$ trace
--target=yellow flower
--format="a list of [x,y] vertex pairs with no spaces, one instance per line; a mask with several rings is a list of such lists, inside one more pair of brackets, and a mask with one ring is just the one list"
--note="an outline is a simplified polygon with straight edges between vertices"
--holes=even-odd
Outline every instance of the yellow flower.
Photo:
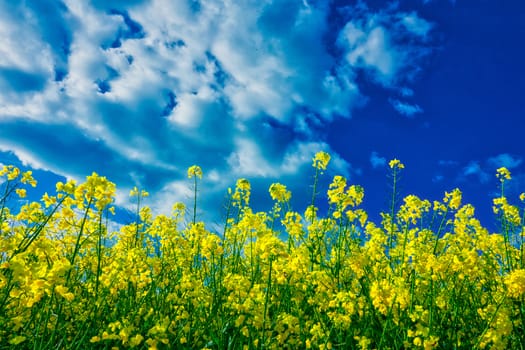
[[32,171],[27,171],[22,174],[21,184],[22,183],[29,183],[32,187],[36,187],[37,183],[35,179],[32,176]]
[[20,198],[25,198],[27,194],[25,189],[17,189],[15,190],[17,194]]
[[279,183],[275,183],[270,186],[269,190],[271,197],[273,200],[277,200],[279,202],[287,202],[290,200],[291,196],[291,192],[287,190],[286,186],[283,185]]
[[313,159],[313,167],[318,169],[321,170],[326,170],[328,164],[331,158],[329,154],[325,152],[322,151],[317,153]]
[[22,336],[15,336],[9,340],[9,344],[14,345],[18,345],[25,341],[26,339],[26,337]]
[[100,341],[102,339],[98,336],[94,336],[90,339],[90,343],[95,343]]
[[435,348],[438,346],[439,338],[440,337],[434,336],[430,336],[429,338],[424,340],[423,345],[424,349],[426,350],[430,350]]
[[418,346],[422,346],[423,343],[421,338],[419,337],[415,337],[413,341],[413,343],[414,345],[420,347]]
[[249,192],[251,188],[250,182],[246,179],[242,178],[240,179],[238,179],[236,183],[236,187],[240,190]]
[[415,224],[418,219],[422,218],[423,214],[424,213],[429,211],[431,205],[428,200],[422,200],[418,197],[414,195],[409,195],[403,199],[404,203],[399,210],[398,215],[405,223],[410,223]]
[[401,160],[396,159],[392,159],[389,163],[389,167],[392,169],[404,169],[404,164],[399,161]]
[[202,179],[202,171],[200,167],[196,165],[192,165],[194,166],[189,167],[187,171],[187,174],[188,178],[192,178],[196,177],[200,179]]
[[59,295],[61,296],[68,301],[72,301],[74,298],[74,294],[70,292],[69,292],[68,288],[62,285],[59,285],[55,287],[55,292]]
[[131,347],[133,347],[137,346],[141,344],[144,338],[141,334],[136,334],[135,336],[130,339],[130,343],[129,343]]
[[499,197],[493,199],[493,212],[496,214],[502,214],[506,220],[514,225],[519,226],[521,222],[521,219],[518,207],[508,204],[506,197]]
[[456,188],[451,192],[445,192],[445,197],[443,201],[444,203],[448,203],[449,207],[454,210],[458,209],[461,203],[462,198],[462,194],[460,190]]
[[504,283],[505,283],[509,295],[514,298],[519,298],[525,294],[525,269],[518,269],[513,271],[505,277]]
[[312,205],[311,205],[307,207],[305,211],[304,217],[312,221],[313,220],[316,218],[317,214],[318,208]]
[[506,181],[504,180],[509,180],[511,179],[511,175],[509,170],[505,167],[502,167],[496,170],[497,174],[496,175],[498,179],[502,182]]
[[373,341],[365,336],[355,336],[354,338],[358,343],[359,346],[361,350],[365,350],[369,349],[370,346],[372,342]]
[[525,193],[521,193],[519,197],[520,200],[525,202]]
[[135,186],[130,192],[129,196],[132,197],[139,196],[139,194],[141,198],[150,196],[148,192],[144,190],[140,190]]
[[14,167],[13,166],[11,170],[7,175],[7,179],[9,180],[13,180],[17,178],[20,174],[20,170],[18,168]]

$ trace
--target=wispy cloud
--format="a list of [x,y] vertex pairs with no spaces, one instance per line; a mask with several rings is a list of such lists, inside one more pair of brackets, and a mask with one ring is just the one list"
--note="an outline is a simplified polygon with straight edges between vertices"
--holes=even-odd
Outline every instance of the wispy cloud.
[[[365,8],[350,13],[338,29],[337,42],[326,43],[330,13],[329,2],[268,1],[240,2],[219,1],[201,2],[163,0],[116,2],[67,0],[56,4],[33,1],[0,3],[0,149],[14,152],[26,164],[70,177],[81,178],[93,170],[101,172],[125,188],[138,185],[158,194],[160,208],[169,198],[180,199],[186,167],[198,162],[209,175],[207,190],[217,196],[239,176],[255,178],[293,177],[302,166],[308,166],[312,155],[320,149],[331,150],[337,171],[349,174],[358,172],[325,143],[316,130],[337,118],[350,116],[363,99],[356,77],[356,70],[365,70],[382,86],[406,86],[418,65],[418,59],[429,52],[424,43],[432,26],[414,12],[404,13],[395,9],[375,13]],[[343,57],[334,54],[336,46],[343,51]],[[404,113],[410,113],[408,104]]]
[[436,183],[440,182],[444,180],[444,176],[440,174],[437,174],[433,176],[432,179],[433,182]]
[[459,165],[459,162],[454,160],[440,160],[438,163],[439,166],[446,167],[453,167]]
[[397,112],[407,117],[411,118],[416,114],[422,113],[424,111],[423,110],[419,105],[415,104],[410,104],[402,102],[396,99],[390,99],[389,101],[390,103],[394,108]]
[[482,183],[486,183],[489,181],[490,177],[488,173],[484,170],[482,168],[479,162],[477,161],[471,161],[462,169],[461,176],[466,178],[472,176],[477,177],[480,182]]
[[405,86],[406,87],[401,87],[399,90],[400,95],[404,97],[412,97],[414,95],[414,91],[411,89]]
[[522,164],[524,158],[505,153],[498,155],[494,157],[489,158],[487,162],[489,165],[495,168],[504,167],[511,169],[515,168]]

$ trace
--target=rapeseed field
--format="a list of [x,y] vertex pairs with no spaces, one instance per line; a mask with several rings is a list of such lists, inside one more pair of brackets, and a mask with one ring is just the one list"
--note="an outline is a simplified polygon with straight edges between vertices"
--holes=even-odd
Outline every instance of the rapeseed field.
[[[189,181],[195,192],[192,204],[174,203],[172,215],[155,215],[143,204],[148,192],[135,188],[130,194],[136,204],[137,221],[111,233],[108,227],[112,216],[116,185],[93,172],[84,183],[57,183],[55,192],[15,209],[14,202],[26,196],[26,186],[37,186],[31,172],[4,165],[0,175],[0,349],[457,349],[525,349],[525,264],[524,255],[525,223],[525,193],[518,198],[506,198],[505,185],[512,175],[504,167],[497,170],[501,193],[493,202],[494,213],[500,223],[500,232],[491,234],[475,217],[474,206],[462,203],[462,193],[458,188],[445,193],[442,200],[431,202],[414,195],[398,198],[397,184],[405,166],[398,160],[389,161],[392,189],[389,212],[381,213],[381,222],[372,222],[367,212],[360,208],[366,194],[361,186],[349,184],[344,177],[335,175],[325,195],[320,195],[319,180],[329,165],[330,155],[321,151],[312,159],[314,178],[311,202],[303,213],[290,210],[291,191],[278,182],[268,188],[275,205],[267,212],[255,212],[250,206],[251,185],[247,179],[239,179],[229,194],[223,231],[212,232],[196,220],[198,187],[203,176],[200,166],[188,168]],[[328,210],[323,217],[316,205],[327,200]]]

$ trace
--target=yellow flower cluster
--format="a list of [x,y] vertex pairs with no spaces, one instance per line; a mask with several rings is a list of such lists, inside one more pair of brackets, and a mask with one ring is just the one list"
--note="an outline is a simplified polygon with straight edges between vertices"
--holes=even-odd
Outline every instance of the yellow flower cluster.
[[[251,184],[246,178],[238,180],[227,205],[224,229],[212,233],[202,222],[186,219],[186,204],[175,203],[172,215],[154,215],[142,202],[149,193],[134,187],[129,194],[137,203],[136,222],[121,226],[117,232],[110,232],[108,224],[116,189],[114,184],[95,172],[82,183],[57,183],[55,194],[45,193],[40,201],[17,205],[12,196],[24,197],[27,185],[36,186],[32,174],[7,165],[0,172],[0,312],[0,349],[31,348],[171,349],[176,348],[219,349],[407,349],[508,349],[523,348],[525,298],[524,209],[502,195],[494,200],[494,211],[501,220],[501,233],[490,234],[474,216],[474,207],[463,202],[459,188],[445,193],[443,200],[432,202],[410,194],[398,201],[394,190],[392,205],[379,224],[371,221],[367,212],[360,207],[364,200],[364,188],[348,184],[346,178],[336,175],[327,190],[327,211],[317,207],[312,199],[303,214],[290,209],[291,192],[281,183],[270,185],[269,194],[276,203],[268,212],[255,212],[250,206]],[[312,160],[316,175],[327,168],[331,156],[321,151]],[[202,178],[202,170],[194,165],[187,170],[189,179]],[[393,176],[405,166],[397,159],[389,163]],[[498,179],[510,180],[510,172],[498,169]]]
[[318,152],[313,159],[313,167],[320,170],[326,170],[328,164],[331,158],[331,157],[328,153],[324,152]]
[[269,191],[270,194],[273,200],[275,200],[279,202],[287,202],[290,200],[291,196],[291,192],[283,185],[279,183],[275,183],[270,186]]
[[200,167],[196,165],[192,165],[194,166],[189,167],[187,171],[187,174],[188,178],[197,178],[201,179],[203,174],[202,175],[202,171]]

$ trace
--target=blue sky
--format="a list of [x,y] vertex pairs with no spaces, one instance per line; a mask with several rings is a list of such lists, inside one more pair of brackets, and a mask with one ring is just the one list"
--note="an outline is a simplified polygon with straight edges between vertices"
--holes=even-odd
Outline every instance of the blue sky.
[[272,182],[279,181],[293,190],[293,209],[304,210],[312,181],[311,156],[321,150],[329,152],[333,160],[322,184],[326,185],[334,174],[341,174],[365,188],[365,208],[376,214],[387,208],[389,186],[387,161],[396,157],[407,165],[401,181],[401,195],[412,193],[434,201],[457,186],[464,191],[464,201],[473,203],[483,224],[495,229],[490,202],[498,188],[494,169],[506,165],[513,174],[508,193],[512,203],[525,188],[525,154],[524,133],[525,48],[521,43],[525,33],[525,5],[520,1],[411,0],[403,1],[314,1],[310,0],[236,1],[158,0],[108,1],[16,1],[0,0],[0,162],[31,167],[44,187],[66,177],[80,180],[93,171],[109,177],[120,189],[116,204],[128,207],[127,193],[135,185],[150,191],[149,205],[157,212],[169,213],[174,201],[190,201],[191,183],[186,177],[186,168],[197,163],[205,172],[201,186],[200,219],[219,223],[226,189],[242,176],[252,181],[254,208],[265,211],[271,206],[267,189]]

